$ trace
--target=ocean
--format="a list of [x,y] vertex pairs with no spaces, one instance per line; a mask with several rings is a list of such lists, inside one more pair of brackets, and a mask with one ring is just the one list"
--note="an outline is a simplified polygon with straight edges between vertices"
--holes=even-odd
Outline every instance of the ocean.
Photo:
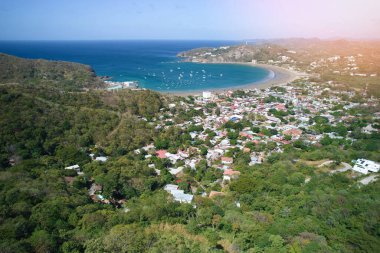
[[179,52],[201,47],[215,47],[240,44],[240,41],[146,41],[130,40],[128,41],[0,41],[0,52],[26,58],[56,60],[77,62],[89,65],[101,76],[110,76],[112,81],[138,81],[141,87],[163,92],[177,92],[222,89],[258,82],[268,77],[271,73],[263,68],[232,64],[202,64],[181,62],[175,55]]

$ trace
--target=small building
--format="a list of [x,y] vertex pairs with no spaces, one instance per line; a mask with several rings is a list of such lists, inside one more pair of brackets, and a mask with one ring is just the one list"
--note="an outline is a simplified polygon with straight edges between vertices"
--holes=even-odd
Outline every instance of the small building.
[[164,190],[166,191],[173,196],[174,200],[179,202],[182,203],[191,203],[193,198],[193,195],[184,193],[184,191],[182,190],[178,190],[178,185],[171,184],[167,184],[166,186],[165,184]]
[[184,168],[185,167],[180,166],[182,167],[175,168],[171,168],[169,169],[169,173],[173,175],[176,175],[182,172]]
[[167,151],[165,150],[160,150],[156,151],[156,154],[158,158],[162,159],[167,158],[167,154],[166,156]]
[[211,99],[212,97],[212,93],[209,91],[203,91],[202,95],[203,99]]
[[377,173],[380,169],[380,164],[377,163],[373,161],[364,159],[358,159],[355,164],[353,168],[352,168],[353,170],[363,174],[367,174],[373,172]]
[[294,137],[298,137],[302,134],[302,130],[296,128],[292,128],[284,131],[283,132],[284,135],[288,135]]
[[229,157],[222,157],[221,160],[222,164],[232,164],[233,162],[233,158]]
[[79,170],[80,168],[80,167],[77,163],[76,165],[72,165],[72,166],[65,167],[66,170]]
[[103,156],[98,156],[100,157],[96,157],[95,160],[95,161],[104,162],[105,162],[109,159],[107,157]]
[[223,176],[223,180],[226,181],[230,181],[231,179],[235,179],[239,177],[240,173],[239,171],[235,171],[231,169],[228,169],[224,171]]
[[74,170],[76,171],[78,175],[82,175],[85,173],[81,172],[80,167],[80,166],[76,164],[77,165],[74,165],[70,166],[64,168],[67,170]]
[[378,130],[374,128],[373,127],[373,126],[369,124],[370,125],[365,126],[367,127],[362,128],[362,132],[367,134],[371,134],[373,132],[377,132]]

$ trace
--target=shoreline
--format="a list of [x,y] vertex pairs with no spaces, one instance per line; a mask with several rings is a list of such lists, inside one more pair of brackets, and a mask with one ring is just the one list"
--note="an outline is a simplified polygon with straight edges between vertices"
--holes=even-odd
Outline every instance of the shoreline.
[[227,88],[211,89],[188,91],[180,91],[164,92],[156,91],[164,95],[175,96],[201,95],[203,91],[209,91],[215,94],[223,93],[229,91],[240,90],[261,89],[270,88],[268,87],[283,85],[294,81],[305,76],[300,73],[284,68],[273,65],[265,64],[257,64],[241,62],[224,62],[222,63],[211,63],[214,64],[230,64],[247,65],[249,66],[263,68],[271,72],[273,76],[272,78],[266,78],[260,81],[246,84],[238,86],[235,86]]

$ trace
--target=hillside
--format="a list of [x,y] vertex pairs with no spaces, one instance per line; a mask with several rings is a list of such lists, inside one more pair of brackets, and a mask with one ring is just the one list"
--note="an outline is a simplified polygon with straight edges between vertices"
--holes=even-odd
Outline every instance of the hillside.
[[201,48],[179,53],[177,56],[180,57],[185,58],[186,61],[197,62],[212,63],[235,62],[251,62],[252,60],[256,60],[259,62],[265,62],[269,60],[274,59],[280,54],[286,52],[285,48],[279,46],[268,44],[262,45],[250,45],[230,46],[215,48]]
[[178,57],[182,57],[184,61],[210,63],[237,62],[250,62],[274,65],[302,72],[306,72],[314,77],[314,81],[321,83],[331,82],[339,86],[343,86],[347,89],[367,90],[367,93],[380,98],[380,41],[374,41],[325,40],[313,39],[285,39],[281,40],[260,41],[255,44],[232,46],[228,46],[216,48],[201,48],[179,53]]
[[96,75],[93,69],[89,66],[77,63],[58,61],[51,61],[39,59],[40,60],[25,59],[5,54],[0,53],[0,83],[14,83],[27,84],[56,86],[58,85],[62,88],[73,90],[88,88],[102,87],[103,83]]
[[[70,79],[75,75],[63,75],[54,81],[35,78],[26,76],[18,84],[2,83],[0,89],[0,253],[59,252],[65,253],[168,252],[230,252],[377,252],[380,247],[379,232],[380,180],[376,181],[378,173],[363,175],[350,169],[355,159],[364,158],[379,162],[380,138],[379,104],[377,99],[363,98],[358,92],[336,91],[326,84],[321,85],[303,79],[286,86],[258,90],[226,92],[204,100],[203,96],[167,97],[149,90],[126,90],[111,92],[98,89],[81,90],[82,81]],[[24,60],[16,58],[16,65],[10,61],[4,68],[13,69],[12,73],[41,73],[53,68],[59,73],[70,71],[55,62],[43,61],[42,67],[36,63],[23,65]],[[17,72],[18,66],[23,66],[23,71]]]

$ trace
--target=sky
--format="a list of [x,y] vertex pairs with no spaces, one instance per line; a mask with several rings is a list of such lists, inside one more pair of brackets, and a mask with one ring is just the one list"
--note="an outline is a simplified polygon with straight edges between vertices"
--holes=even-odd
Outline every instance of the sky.
[[0,0],[0,40],[98,40],[127,39],[174,39],[219,40],[271,39],[278,38],[301,37],[368,39],[380,39],[380,0]]

